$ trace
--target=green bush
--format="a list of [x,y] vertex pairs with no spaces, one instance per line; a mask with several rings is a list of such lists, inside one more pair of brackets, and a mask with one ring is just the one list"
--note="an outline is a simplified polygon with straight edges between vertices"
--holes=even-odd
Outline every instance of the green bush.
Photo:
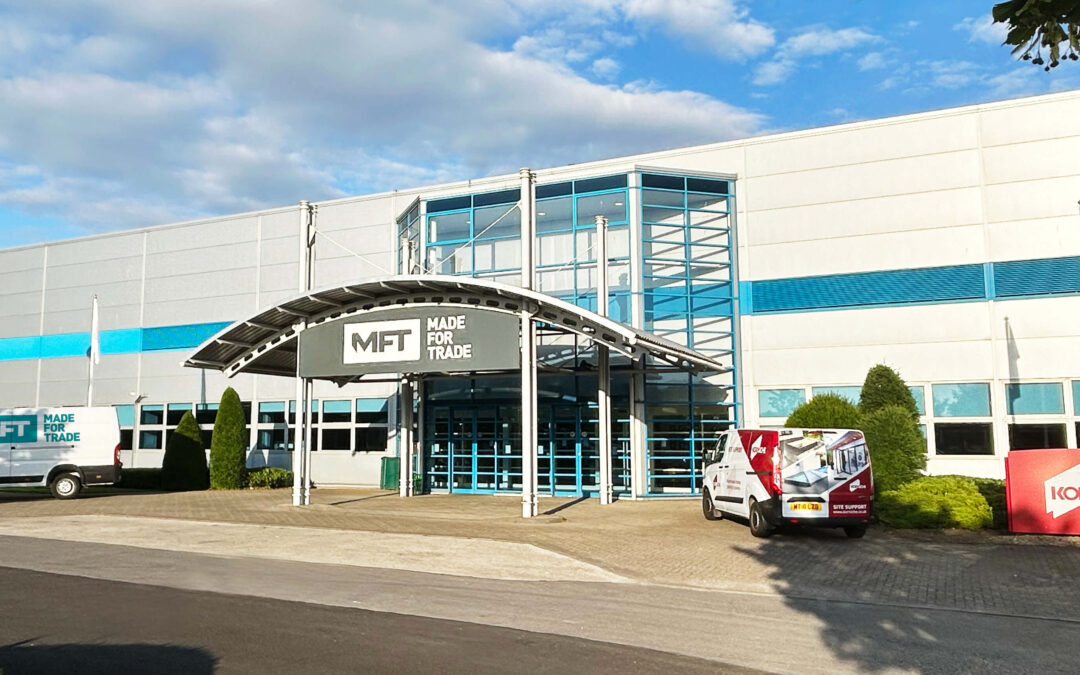
[[907,483],[894,490],[882,492],[876,500],[875,511],[879,520],[888,526],[900,528],[957,528],[974,530],[990,527],[994,521],[991,508],[972,479],[959,476],[926,476]]
[[882,363],[871,368],[868,372],[860,393],[859,409],[865,415],[891,405],[900,406],[907,410],[912,420],[917,420],[919,416],[917,405],[912,393],[898,373]]
[[858,409],[847,399],[839,395],[831,393],[817,395],[794,409],[785,422],[785,426],[791,428],[821,428],[860,429],[862,425],[862,417]]
[[186,411],[179,424],[169,437],[163,459],[161,473],[161,488],[170,491],[203,490],[209,488],[209,481],[205,451],[201,439],[200,428],[191,412]]
[[248,471],[248,486],[254,488],[279,488],[290,487],[293,483],[293,473],[289,470],[273,467],[262,468]]
[[1003,530],[1008,529],[1007,502],[1004,481],[999,479],[977,478],[971,478],[979,491],[986,500],[993,513],[993,528]]
[[139,469],[123,469],[121,475],[121,479],[117,486],[122,488],[148,490],[160,490],[162,483],[162,469],[152,468],[141,468]]
[[927,463],[925,440],[918,428],[912,421],[908,410],[900,406],[889,405],[865,415],[862,427],[870,454],[876,493],[892,490],[920,477]]
[[223,394],[216,414],[212,437],[210,460],[210,486],[214,489],[239,489],[245,487],[247,478],[246,458],[247,442],[247,434],[245,414],[239,397],[233,388],[228,387]]

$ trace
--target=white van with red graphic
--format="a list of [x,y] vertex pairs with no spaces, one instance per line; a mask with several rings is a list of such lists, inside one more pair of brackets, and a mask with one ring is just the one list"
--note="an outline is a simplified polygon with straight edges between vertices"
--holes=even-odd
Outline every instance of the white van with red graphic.
[[870,516],[873,486],[869,454],[863,432],[849,429],[792,429],[762,430],[734,429],[722,433],[714,450],[706,457],[702,490],[702,508],[706,519],[715,520],[726,514],[747,518],[753,536],[766,537],[783,524],[842,528],[850,538],[864,536]]

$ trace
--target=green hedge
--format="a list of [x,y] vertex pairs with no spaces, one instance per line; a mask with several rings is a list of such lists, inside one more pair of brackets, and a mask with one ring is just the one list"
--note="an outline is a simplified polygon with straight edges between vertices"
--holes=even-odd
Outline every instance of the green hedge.
[[899,528],[955,528],[976,530],[991,527],[995,518],[990,506],[973,479],[960,476],[925,476],[907,483],[894,490],[879,493],[875,506],[878,519],[886,525]]
[[856,406],[847,399],[839,395],[831,393],[817,394],[810,400],[796,407],[787,418],[785,426],[789,428],[820,428],[861,429],[863,423],[862,416]]
[[927,461],[925,440],[918,428],[912,421],[908,412],[903,406],[889,405],[866,414],[863,429],[871,459],[873,476],[876,493],[894,490],[920,477]]
[[148,490],[161,490],[161,481],[162,469],[156,468],[142,468],[140,469],[123,469],[121,475],[121,480],[116,486],[122,488]]
[[289,470],[273,467],[266,467],[248,471],[248,486],[254,488],[279,488],[290,487],[293,483],[293,473]]
[[1007,505],[1005,482],[999,479],[977,478],[970,478],[974,483],[993,511],[993,529],[1008,530]]
[[233,388],[229,387],[224,391],[216,414],[211,443],[210,464],[210,484],[213,489],[239,489],[245,487],[247,483],[246,454],[248,438],[244,411],[239,397]]
[[205,452],[201,439],[200,427],[189,409],[184,414],[175,430],[168,438],[162,464],[161,485],[162,489],[170,491],[205,490],[210,486]]

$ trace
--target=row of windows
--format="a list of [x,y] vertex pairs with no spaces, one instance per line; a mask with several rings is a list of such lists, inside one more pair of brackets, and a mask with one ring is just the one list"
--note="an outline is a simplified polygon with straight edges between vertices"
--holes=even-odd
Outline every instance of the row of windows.
[[[929,415],[925,403],[925,388],[922,384],[909,386],[924,424],[920,426],[925,434],[930,427],[936,455],[995,455],[992,396],[989,382],[931,384],[931,406]],[[1013,420],[1008,426],[1009,450],[1068,447],[1070,443],[1068,424],[1073,423],[1076,434],[1080,435],[1080,395],[1080,379],[1067,383],[1071,387],[1072,419],[1042,420],[1032,417],[1025,420]],[[1013,417],[1036,416],[1066,416],[1065,382],[1021,382],[1005,384],[1003,390],[1006,415]],[[759,411],[762,418],[782,418],[806,400],[806,389],[781,389],[777,390],[759,390]],[[826,393],[835,393],[857,403],[861,389],[858,385],[857,386],[811,387],[811,396]]]
[[[386,449],[389,420],[387,399],[367,399],[313,400],[312,405],[313,449],[382,452]],[[159,450],[164,448],[185,412],[192,412],[200,428],[204,446],[210,447],[218,403],[198,404],[182,403],[131,405],[115,405],[121,429],[122,449]],[[241,403],[251,450],[293,450],[291,425],[295,416],[295,401],[288,401],[288,415],[285,401],[266,401],[258,403],[257,410],[247,401]]]
[[[990,383],[944,383],[931,385],[933,417],[991,417]],[[1029,383],[1006,383],[1004,387],[1006,415],[1059,415],[1065,413],[1064,389],[1061,382],[1033,382]],[[796,407],[806,401],[806,389],[778,389],[774,390],[759,390],[759,414],[763,417],[786,417]],[[832,387],[811,387],[811,396],[827,393],[839,394],[857,404],[861,390],[861,386],[836,386]],[[913,385],[908,387],[914,397],[920,415],[926,415],[925,400],[925,389],[923,385]],[[1080,380],[1073,380],[1071,385],[1074,414],[1080,415]]]

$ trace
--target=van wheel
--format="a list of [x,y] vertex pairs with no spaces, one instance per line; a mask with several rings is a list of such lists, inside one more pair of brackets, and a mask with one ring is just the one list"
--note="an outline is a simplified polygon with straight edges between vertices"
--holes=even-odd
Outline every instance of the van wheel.
[[81,491],[82,485],[78,476],[73,473],[64,473],[56,476],[50,486],[51,494],[58,499],[72,499],[77,497]]
[[771,535],[773,530],[766,520],[761,508],[756,500],[751,499],[749,506],[749,519],[750,531],[753,536],[762,538],[766,538]]
[[866,534],[867,526],[863,524],[863,525],[849,526],[842,528],[848,538],[862,538]]
[[714,502],[708,489],[704,487],[702,498],[702,510],[705,519],[711,521],[719,520],[722,516],[720,512],[716,510]]

